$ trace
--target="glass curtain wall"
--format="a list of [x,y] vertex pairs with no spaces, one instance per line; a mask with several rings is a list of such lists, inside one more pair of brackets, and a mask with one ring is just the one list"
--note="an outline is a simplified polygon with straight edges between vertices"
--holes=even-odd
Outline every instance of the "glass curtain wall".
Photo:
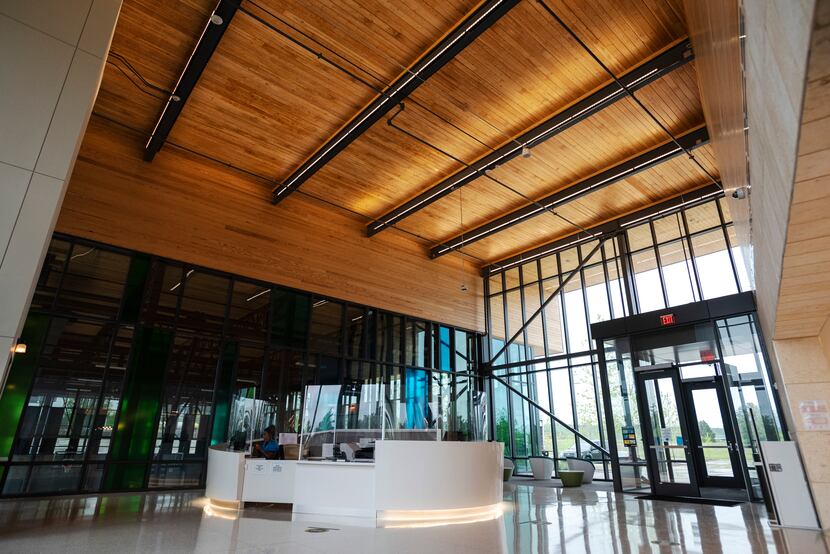
[[[258,434],[271,423],[281,432],[300,432],[306,385],[330,385],[368,391],[382,382],[398,396],[400,427],[418,428],[433,405],[437,414],[449,395],[456,401],[452,414],[441,412],[446,429],[457,441],[467,439],[481,383],[465,374],[478,372],[480,337],[472,332],[150,256],[56,235],[50,244],[22,336],[28,351],[15,357],[0,402],[0,492],[3,496],[194,487],[202,485],[208,445],[226,441],[237,423],[234,412],[255,404],[260,412],[248,419],[246,433]],[[355,426],[368,415],[361,412],[365,398],[345,394],[331,415],[343,426]],[[445,384],[441,376],[450,374],[455,378]]]
[[[513,459],[519,472],[528,472],[530,456],[553,456],[562,467],[569,457],[593,461],[597,478],[611,478],[606,442],[597,353],[589,328],[593,323],[749,290],[740,250],[735,245],[734,227],[723,199],[713,199],[701,204],[629,224],[619,235],[608,240],[587,259],[599,242],[594,240],[560,250],[518,266],[492,273],[485,279],[488,335],[494,379],[492,383],[493,433],[496,439],[505,443],[505,455]],[[502,351],[506,341],[521,330],[520,336]],[[555,293],[555,297],[540,311],[541,306]],[[631,409],[636,418],[636,403]],[[633,382],[624,384],[633,390]]]
[[[649,491],[649,486],[643,440],[644,434],[638,412],[634,385],[636,367],[668,362],[677,365],[682,388],[703,378],[720,377],[728,394],[727,411],[733,414],[737,423],[736,438],[741,450],[740,458],[743,465],[744,481],[748,483],[751,498],[762,498],[756,462],[760,460],[759,440],[782,441],[784,436],[768,367],[765,359],[755,314],[748,313],[663,331],[658,335],[650,334],[626,336],[603,340],[610,397],[622,491]],[[707,420],[718,422],[701,429],[701,441],[712,443],[725,434],[720,410],[716,401],[704,404],[708,411],[698,414],[700,427]],[[727,455],[725,451],[714,451],[720,457],[713,462],[723,464]],[[623,430],[640,439],[629,442],[624,435]],[[673,346],[656,346],[652,343],[666,340]],[[672,436],[680,433],[674,429]]]

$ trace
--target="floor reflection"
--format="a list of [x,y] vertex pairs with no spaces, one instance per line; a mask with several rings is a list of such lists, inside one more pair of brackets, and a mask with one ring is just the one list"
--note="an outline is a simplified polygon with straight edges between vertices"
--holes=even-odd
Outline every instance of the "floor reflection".
[[506,485],[502,517],[473,523],[419,528],[378,528],[363,526],[346,518],[330,520],[308,516],[296,521],[284,506],[251,506],[242,511],[213,509],[199,493],[154,493],[0,501],[0,540],[4,552],[90,552],[127,550],[141,552],[221,552],[430,553],[534,553],[541,552],[586,553],[701,552],[819,553],[828,552],[820,532],[771,530],[761,505],[747,504],[732,508],[665,502],[642,501],[598,487],[573,489],[516,485]]
[[505,511],[505,525],[510,552],[615,553],[662,552],[761,553],[828,553],[824,537],[818,532],[795,530],[774,530],[769,527],[763,506],[747,503],[732,508],[686,503],[641,501],[629,495],[619,495],[609,491],[586,488],[570,489],[515,486],[505,487],[505,502],[512,507]]

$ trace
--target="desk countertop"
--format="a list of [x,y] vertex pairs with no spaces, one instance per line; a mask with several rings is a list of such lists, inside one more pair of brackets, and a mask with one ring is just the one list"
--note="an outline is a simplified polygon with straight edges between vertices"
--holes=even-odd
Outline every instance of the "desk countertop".
[[297,464],[308,465],[322,465],[344,467],[374,467],[376,463],[372,462],[340,462],[321,460],[317,461],[313,460],[299,460]]

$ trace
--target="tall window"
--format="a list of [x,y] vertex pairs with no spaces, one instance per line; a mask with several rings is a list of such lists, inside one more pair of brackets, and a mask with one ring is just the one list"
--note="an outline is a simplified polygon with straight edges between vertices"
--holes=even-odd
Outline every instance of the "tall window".
[[495,439],[505,442],[506,455],[516,458],[519,471],[527,466],[524,457],[547,454],[563,460],[572,456],[594,460],[600,477],[610,475],[601,450],[605,444],[596,350],[590,331],[590,324],[747,290],[748,284],[726,205],[718,198],[696,206],[632,224],[593,253],[597,240],[566,248],[487,277],[488,332],[491,352],[495,356],[518,330],[523,330],[519,337],[492,362],[495,376],[493,390]]
[[[66,237],[56,237],[50,245],[23,333],[28,353],[16,356],[0,401],[0,496],[195,487],[203,485],[208,446],[229,440],[235,407],[256,399],[263,413],[257,415],[255,425],[275,425],[279,432],[299,432],[307,390],[335,390],[331,415],[320,414],[323,424],[347,428],[381,427],[381,416],[370,409],[384,389],[389,412],[385,429],[436,429],[445,439],[468,440],[481,427],[481,384],[477,376],[480,347],[479,335],[469,331],[158,258]],[[514,346],[511,360],[522,355]],[[521,315],[511,325],[520,325]]]

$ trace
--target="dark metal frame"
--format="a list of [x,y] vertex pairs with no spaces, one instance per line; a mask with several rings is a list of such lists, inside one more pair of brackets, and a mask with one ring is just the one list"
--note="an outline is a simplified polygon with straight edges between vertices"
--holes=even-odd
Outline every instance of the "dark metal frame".
[[[681,429],[689,431],[688,417],[678,368],[674,367],[652,372],[647,371],[635,373],[636,391],[638,409],[641,416],[641,426],[643,433],[643,447],[649,449],[646,454],[646,458],[652,493],[670,496],[699,496],[699,486],[695,469],[693,453],[689,451],[691,444],[684,445],[685,463],[688,469],[689,483],[670,483],[658,482],[659,471],[656,450],[651,445],[663,445],[664,437],[654,437],[653,424],[648,425],[651,416],[649,411],[646,407],[646,396],[643,389],[645,381],[667,377],[671,380]],[[660,410],[660,428],[665,427],[665,423],[659,384],[655,384],[658,386],[657,399]],[[666,456],[669,460],[666,465],[669,476],[673,479],[673,467],[675,462],[667,452]]]
[[164,105],[151,134],[145,146],[144,153],[144,161],[152,161],[157,153],[162,147],[196,85],[239,7],[239,0],[219,0],[207,21],[195,48],[191,54],[171,94]]
[[455,26],[453,30],[446,35],[363,109],[355,115],[333,136],[322,145],[307,159],[280,183],[275,186],[272,192],[272,203],[278,203],[295,191],[309,178],[370,127],[398,105],[428,79],[519,3],[519,0],[487,0]]
[[[408,201],[382,215],[367,226],[367,235],[371,236],[391,226],[450,193],[482,176],[484,172],[507,162],[521,154],[524,148],[532,148],[627,96],[627,92],[614,81],[570,105],[522,134],[437,183]],[[633,68],[618,79],[630,90],[638,90],[691,61],[694,57],[689,39],[684,39]]]
[[[527,324],[527,287],[538,283],[540,302],[544,301],[544,284],[560,284],[567,271],[562,273],[561,251],[576,246],[582,261],[591,261],[580,270],[582,281],[588,268],[601,264],[605,277],[605,296],[615,318],[639,314],[639,308],[636,285],[631,267],[631,254],[626,232],[629,228],[642,224],[648,225],[653,248],[679,241],[690,251],[692,237],[718,229],[723,231],[736,285],[740,286],[727,232],[732,223],[725,220],[721,205],[723,193],[711,184],[689,194],[663,202],[594,229],[585,234],[568,237],[550,247],[543,247],[532,256],[516,257],[508,267],[493,263],[484,273],[486,322],[489,329],[493,329],[492,302],[500,302],[506,331],[508,331],[508,294],[519,290],[524,320]],[[546,309],[541,312],[546,355],[530,359],[530,354],[516,360],[510,358],[512,350],[502,348],[499,352],[500,359],[497,364],[494,356],[490,356],[491,364],[487,370],[497,371],[500,378],[505,380],[520,379],[542,371],[567,370],[570,383],[571,409],[576,409],[573,386],[573,368],[578,358],[587,357],[583,365],[594,367],[594,389],[608,390],[608,380],[605,372],[595,370],[605,366],[605,351],[595,349],[574,353],[570,351],[566,306],[560,306],[565,334],[564,354],[548,355]],[[690,233],[685,218],[685,210],[712,201],[718,209],[718,221],[711,227]],[[606,394],[598,394],[597,399],[599,429],[605,429],[600,439],[603,445],[610,453],[613,460],[617,459],[616,444],[608,441],[607,433],[614,429],[610,400]],[[672,216],[683,222],[679,237],[659,243],[656,239],[654,219]],[[615,309],[611,291],[608,263],[617,267],[623,313],[619,313],[619,305]],[[600,247],[601,259],[595,254],[588,257],[587,250],[597,238],[608,239],[605,244],[613,245],[613,252]],[[688,270],[695,283],[692,288],[699,290],[699,276],[692,253],[687,253]],[[507,273],[518,273],[518,283],[510,288],[506,286]],[[552,380],[547,378],[549,407],[554,405]],[[619,468],[615,463],[606,468],[619,483]],[[512,418],[512,405],[517,399],[508,394],[506,401]],[[555,267],[546,267],[543,257],[555,260]],[[527,282],[529,267],[537,276]],[[590,311],[586,309],[586,319],[590,328]],[[587,296],[583,289],[582,302],[587,305]],[[511,418],[509,427],[512,441],[513,422]],[[491,393],[491,406],[495,409],[494,398]],[[564,367],[559,367],[558,361],[566,362]],[[554,439],[554,456],[558,456]],[[574,413],[574,423],[579,427]],[[519,301],[511,296],[511,302]]]
[[[683,311],[681,325],[709,324],[713,326],[717,357],[714,361],[722,365],[723,361],[722,342],[715,327],[715,321],[748,315],[753,318],[762,359],[770,386],[770,394],[774,401],[774,407],[784,440],[788,440],[789,434],[786,420],[783,416],[781,400],[776,387],[761,327],[758,321],[753,294],[749,291],[736,294],[697,302],[679,307],[668,308],[636,315],[632,318],[611,322],[607,321],[592,325],[592,334],[599,357],[600,369],[600,376],[602,380],[606,425],[610,439],[614,426],[606,357],[603,344],[606,340],[660,332],[663,328],[657,324],[656,314]],[[615,492],[623,492],[619,463],[613,462],[612,467]],[[619,460],[615,440],[610,440],[609,444],[612,460]],[[743,476],[749,495],[749,481],[748,466],[744,463]],[[730,395],[727,390],[725,396],[730,412],[734,413]],[[727,376],[723,375],[723,386],[728,388]],[[738,430],[734,429],[737,441],[742,442],[738,434]]]
[[[345,318],[349,305],[361,309],[364,316],[358,352],[350,353],[348,344],[347,325],[342,321],[340,347],[337,354],[309,350],[308,342],[302,348],[270,346],[271,325],[267,330],[268,337],[263,344],[263,376],[267,370],[270,352],[280,350],[296,353],[306,368],[311,356],[320,355],[338,359],[339,379],[343,381],[349,363],[368,364],[382,379],[386,379],[389,368],[394,368],[403,373],[407,368],[476,379],[481,391],[484,385],[478,372],[456,371],[456,356],[452,350],[450,361],[452,371],[429,367],[434,354],[430,348],[425,357],[425,367],[407,363],[405,330],[408,323],[425,322],[426,342],[430,343],[431,329],[445,327],[451,330],[450,345],[454,344],[456,330],[480,338],[478,332],[456,326],[414,318],[400,313],[377,309],[278,285],[210,269],[158,256],[148,255],[151,260],[178,266],[181,285],[177,292],[174,324],[168,328],[175,337],[186,287],[185,272],[191,270],[228,279],[228,290],[225,294],[225,315],[230,312],[232,294],[237,280],[270,289],[277,287],[287,291],[308,295],[311,303],[322,299],[342,305],[341,319]],[[152,447],[148,459],[140,461],[113,461],[109,450],[104,459],[90,460],[90,448],[86,448],[81,458],[63,461],[63,465],[82,466],[78,489],[65,492],[24,493],[3,495],[2,492],[11,467],[25,466],[30,468],[27,475],[28,480],[33,466],[60,465],[61,461],[39,460],[13,461],[13,455],[18,435],[25,418],[21,414],[9,460],[0,461],[0,497],[30,497],[99,492],[100,488],[95,490],[83,490],[88,468],[102,464],[106,473],[111,466],[138,463],[145,464],[144,486],[141,490],[153,491],[198,489],[203,487],[206,474],[202,472],[199,484],[190,486],[147,487],[149,475],[154,465],[206,464],[206,456],[181,460],[155,460]],[[101,377],[101,390],[98,394],[98,408],[105,392],[112,349],[120,328],[126,325],[137,327],[141,322],[123,322],[122,317],[125,282],[120,291],[121,304],[114,319],[68,313],[60,310],[59,303],[73,253],[80,246],[91,247],[132,257],[137,252],[55,232],[52,238],[67,242],[69,246],[50,306],[37,312],[52,317],[66,317],[87,322],[112,326],[113,334],[108,344],[107,362]],[[390,347],[383,360],[370,358],[367,337],[373,327],[364,321],[369,312],[398,317],[400,322],[399,337],[400,351],[396,357]],[[35,370],[27,397],[27,401],[41,374],[44,343],[38,353]],[[221,350],[217,354],[217,364],[223,363],[221,346],[226,341],[229,321],[225,316],[222,334],[215,336]],[[162,396],[154,428],[157,434],[164,400]],[[209,401],[214,404],[218,374],[218,365],[214,372],[214,389]],[[206,422],[209,440],[215,414],[213,410]],[[165,371],[161,390],[164,395],[169,374],[169,366]],[[257,342],[240,338],[240,344],[251,344]],[[119,424],[120,408],[115,417],[114,428]],[[474,354],[481,360],[481,345]],[[174,351],[171,346],[167,364]],[[310,313],[307,325],[313,324]],[[475,340],[480,345],[483,341]]]
[[[431,247],[430,258],[436,258],[473,243],[541,215],[560,206],[611,185],[683,154],[685,150],[670,141],[582,180],[578,181],[535,202],[524,206]],[[709,135],[705,126],[701,126],[679,137],[678,141],[683,147],[692,150],[709,143]]]
[[[525,345],[525,350],[521,360],[514,362],[510,360],[509,347],[520,335],[525,338],[524,344],[527,345],[527,329],[537,316],[542,318],[543,332],[543,342],[547,342],[545,327],[545,308],[555,299],[561,303],[560,308],[564,312],[565,308],[560,292],[577,274],[584,283],[584,267],[590,263],[597,252],[602,252],[603,246],[609,237],[598,241],[588,254],[583,254],[579,248],[579,263],[564,276],[561,270],[557,272],[558,287],[552,292],[548,298],[544,299],[542,284],[545,280],[542,276],[540,261],[536,260],[538,290],[540,297],[540,306],[528,319],[525,303],[523,268],[519,268],[519,287],[509,290],[518,292],[522,316],[522,326],[515,332],[509,329],[509,318],[505,317],[505,331],[514,333],[491,359],[498,359],[504,354],[508,363],[490,367],[491,393],[491,403],[495,409],[492,399],[492,379],[497,380],[521,398],[551,418],[551,436],[555,437],[555,424],[560,425],[603,453],[603,473],[607,478],[607,469],[606,462],[610,453],[606,450],[602,419],[598,402],[594,403],[600,436],[599,445],[572,426],[564,422],[514,387],[509,382],[511,377],[516,376],[520,378],[530,372],[509,373],[505,375],[507,380],[495,375],[491,370],[507,368],[504,366],[525,365],[539,362],[539,360],[530,360]],[[574,388],[573,369],[570,362],[567,367],[570,384],[572,419],[575,425],[579,426]],[[515,447],[513,432],[515,424],[513,413],[513,399],[509,393],[506,398],[508,414],[510,441],[511,446]],[[589,351],[587,364],[577,364],[588,367],[591,373],[591,382],[596,397],[598,389],[595,364]],[[507,291],[504,286],[504,273],[501,273],[503,313],[507,314]],[[587,299],[583,291],[582,300],[585,317],[586,333],[590,333],[588,326],[589,322]],[[552,387],[548,378],[546,392],[552,407]],[[578,439],[575,446],[577,456],[581,455],[581,445]],[[535,425],[531,425],[530,434],[532,443],[535,438]],[[557,445],[553,440],[554,458],[558,458]],[[511,449],[510,458],[522,457]],[[567,343],[569,334],[565,333],[565,349],[569,350]],[[561,269],[561,262],[557,253],[557,268]],[[530,391],[532,381],[528,380],[528,390]],[[541,371],[552,371],[546,363],[546,369]],[[606,294],[610,294],[606,282]],[[489,282],[485,289],[489,293]],[[536,420],[530,413],[532,422]],[[569,362],[573,355],[567,356]]]
[[[498,359],[519,336],[523,334],[532,321],[544,311],[544,308],[558,296],[560,292],[576,274],[581,272],[582,269],[593,256],[601,247],[608,238],[608,237],[599,240],[597,244],[585,258],[581,260],[577,267],[573,270],[563,279],[561,279],[560,284],[531,316],[523,321],[522,327],[511,336],[492,358]],[[506,299],[506,290],[504,296]]]
[[[727,443],[737,445],[737,431],[732,417],[733,407],[727,400],[726,384],[723,375],[719,374],[713,377],[681,381],[682,394],[687,404],[686,409],[688,429],[690,436],[691,457],[696,470],[700,487],[746,488],[743,464],[737,448],[728,447],[729,458],[733,473],[732,477],[709,475],[705,452],[702,448],[698,412],[694,402],[694,391],[712,389],[716,394],[723,421],[725,439]],[[722,368],[722,363],[717,365]]]
[[607,457],[610,453],[602,446],[590,439],[575,428],[561,420],[552,413],[543,407],[519,390],[512,386],[509,382],[498,376],[492,375],[490,378],[499,382],[508,390],[517,395],[530,405],[534,407],[549,417],[555,422],[567,429],[592,446],[604,453]]

